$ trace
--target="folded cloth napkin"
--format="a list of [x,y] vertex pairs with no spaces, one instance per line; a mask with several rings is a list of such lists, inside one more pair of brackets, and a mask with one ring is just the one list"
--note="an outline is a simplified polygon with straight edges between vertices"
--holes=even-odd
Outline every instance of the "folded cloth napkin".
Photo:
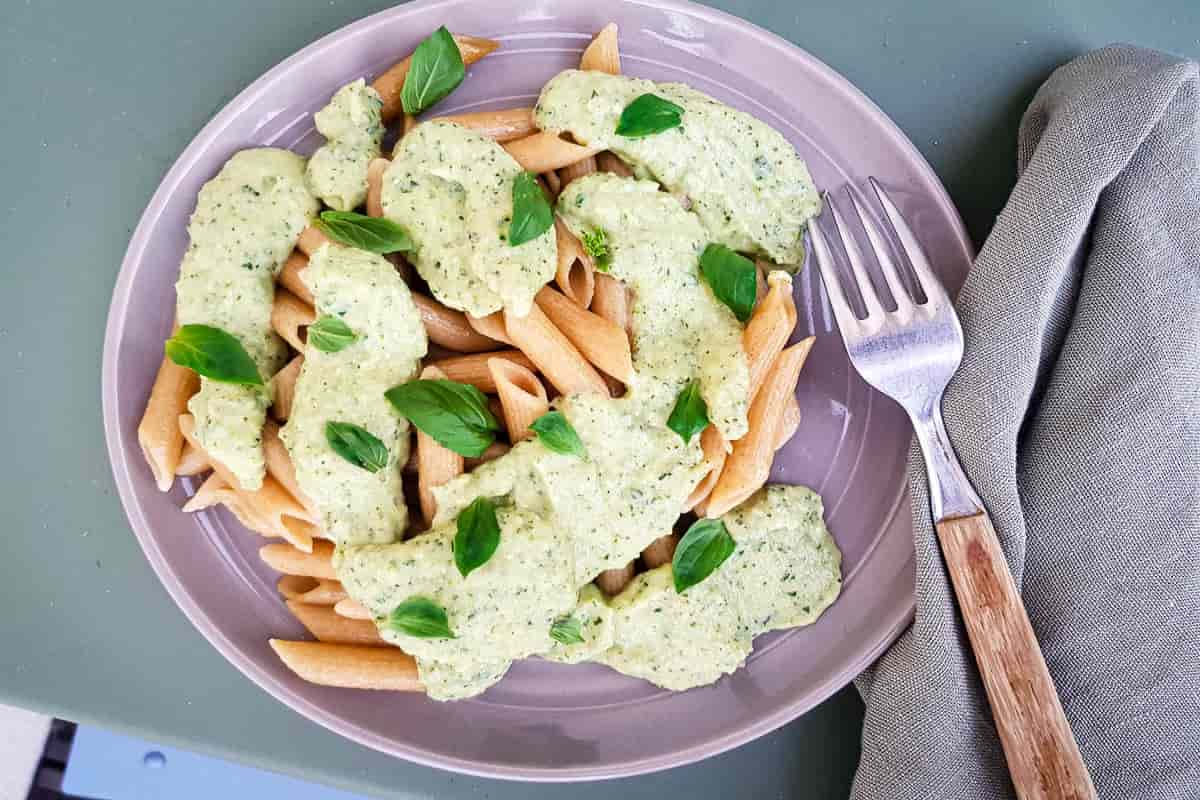
[[[1099,797],[1128,800],[1200,797],[1200,76],[1197,64],[1139,49],[1116,45],[1087,55],[1057,70],[1038,92],[1022,121],[1018,146],[1019,178],[957,301],[966,341],[963,366],[946,395],[944,413],[954,446],[990,513]],[[925,469],[916,451],[910,460],[917,571],[915,623],[858,683],[866,705],[861,761],[852,794],[860,800],[1011,798],[1013,789],[931,524]]]

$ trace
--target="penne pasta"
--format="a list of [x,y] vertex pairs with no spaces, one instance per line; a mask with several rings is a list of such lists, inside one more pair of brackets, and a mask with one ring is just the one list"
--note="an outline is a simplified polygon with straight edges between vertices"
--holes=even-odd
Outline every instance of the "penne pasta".
[[330,242],[329,238],[317,227],[310,225],[302,231],[298,239],[296,247],[307,256],[311,257],[320,247]]
[[544,190],[549,194],[552,201],[556,199],[562,188],[562,183],[557,173],[553,170],[549,170],[540,176]]
[[[404,113],[401,98],[402,88],[411,63],[411,55],[391,66],[372,81],[370,85],[378,92],[383,102],[381,113],[384,124],[389,124]],[[496,49],[500,45],[496,41],[468,35],[454,34],[454,38],[459,48],[464,64],[469,66]]]
[[268,420],[263,427],[263,449],[268,473],[278,481],[307,511],[311,520],[320,520],[319,513],[311,500],[306,497],[300,487],[291,458],[280,437],[280,429],[278,423]]
[[259,550],[260,557],[267,565],[284,574],[303,576],[336,581],[337,576],[332,567],[333,544],[326,540],[314,541],[312,552],[303,552],[288,544],[279,543],[266,545]]
[[[426,524],[431,526],[436,513],[437,505],[432,489],[444,484],[463,473],[464,469],[464,461],[463,456],[443,446],[423,431],[416,429],[416,448],[418,463],[418,494],[421,511]],[[424,380],[447,380],[447,374],[435,365],[425,366],[420,376]]]
[[428,366],[436,368],[449,380],[472,385],[487,394],[495,394],[497,390],[495,380],[488,366],[488,362],[493,359],[499,359],[511,362],[527,369],[533,369],[533,363],[520,350],[502,350],[493,352],[451,357],[430,362]]
[[493,442],[479,457],[473,458],[464,458],[464,465],[466,470],[470,471],[481,465],[494,460],[505,454],[511,449],[509,445],[502,442]]
[[783,410],[778,434],[775,441],[774,449],[778,451],[795,435],[801,420],[801,412],[798,401],[793,394]]
[[313,581],[315,585],[292,598],[306,604],[313,605],[322,605],[331,607],[348,596],[341,582],[325,579],[317,579],[306,576],[283,576],[282,580],[288,578],[307,581]]
[[381,197],[383,176],[391,162],[384,158],[376,158],[369,163],[367,173],[367,185],[366,210],[368,215],[372,217],[382,217],[383,213]]
[[304,360],[303,355],[297,355],[272,378],[273,403],[271,408],[273,417],[280,422],[286,422],[290,416],[295,394],[296,381],[303,366]]
[[537,131],[533,118],[533,109],[528,107],[516,108],[449,115],[435,118],[437,121],[454,122],[500,143],[506,142],[525,137]]
[[549,410],[549,401],[544,387],[532,370],[513,361],[499,358],[491,358],[486,362],[496,387],[510,441],[515,443],[531,436],[530,424]]
[[310,289],[301,277],[301,272],[308,266],[308,256],[299,250],[294,250],[285,261],[277,278],[278,283],[308,305],[314,305],[314,299]]
[[290,600],[285,604],[289,610],[311,635],[321,642],[339,644],[378,645],[384,644],[373,621],[350,619],[337,614],[330,605],[313,605],[297,600]]
[[475,317],[468,314],[464,315],[470,327],[478,333],[491,339],[512,346],[512,342],[507,333],[504,323],[502,312],[496,312],[484,317]]
[[564,334],[552,323],[536,302],[526,317],[521,318],[504,311],[504,317],[507,333],[515,344],[561,394],[592,392],[608,395],[609,391],[605,381]]
[[628,333],[631,327],[631,318],[628,288],[619,280],[603,273],[596,273],[595,278],[595,289],[590,310],[613,323]]
[[206,456],[202,451],[185,441],[182,453],[175,471],[176,476],[193,476],[198,475],[211,469]]
[[303,353],[305,342],[305,333],[302,329],[316,321],[316,313],[312,306],[305,303],[289,291],[282,289],[276,292],[271,314],[271,324],[276,333],[280,336],[295,350]]
[[595,287],[595,276],[594,265],[579,241],[556,215],[555,226],[557,246],[557,267],[555,281],[564,295],[581,307],[586,309],[591,305]]
[[397,648],[323,642],[306,642],[271,639],[269,644],[285,665],[300,678],[311,683],[332,687],[404,691],[423,691],[414,659]]
[[620,61],[618,45],[618,30],[615,23],[608,23],[594,38],[582,54],[579,67],[582,70],[603,72],[614,75],[620,74]]
[[665,564],[671,563],[680,537],[673,533],[662,536],[656,539],[642,551],[642,561],[647,570],[654,569]]
[[568,166],[599,152],[599,148],[583,146],[563,139],[556,133],[547,131],[535,133],[503,144],[504,149],[526,170],[536,173],[544,173]]
[[374,618],[369,610],[356,601],[348,597],[337,602],[333,607],[334,612],[339,616],[349,619],[358,620],[370,620]]
[[321,582],[317,579],[306,576],[283,575],[276,583],[276,589],[285,600],[293,600],[316,588]]
[[475,327],[466,314],[449,308],[428,297],[414,292],[412,298],[419,311],[429,339],[436,344],[458,352],[470,353],[494,350],[506,343],[502,340],[490,338]]
[[631,168],[617,156],[610,151],[601,151],[596,157],[598,170],[609,173],[628,178],[633,176],[633,172]]
[[223,503],[229,493],[233,491],[222,477],[214,472],[208,476],[195,493],[182,507],[183,512],[192,513]]
[[748,433],[734,443],[717,483],[709,496],[705,509],[705,516],[712,518],[719,517],[742,502],[764,485],[768,477],[784,411],[790,397],[794,396],[795,387],[801,369],[815,340],[811,337],[783,350],[776,359],[750,407]]
[[557,173],[562,187],[566,186],[576,179],[597,171],[597,164],[594,156],[590,156],[560,169]]
[[199,389],[199,376],[191,370],[176,364],[164,356],[155,379],[144,413],[137,430],[137,438],[145,459],[154,477],[157,488],[161,491],[168,491],[174,482],[185,446],[185,440],[179,428],[179,416],[187,412],[187,402]]
[[792,278],[785,272],[777,270],[771,272],[767,278],[769,288],[762,302],[757,305],[743,333],[743,349],[746,354],[749,371],[749,398],[752,402],[766,375],[768,369],[783,348],[795,327],[797,316],[792,290]]
[[630,561],[625,567],[607,570],[600,573],[596,578],[594,582],[604,593],[610,597],[620,593],[629,583],[635,575],[635,561]]
[[701,444],[707,471],[687,499],[683,511],[700,509],[718,481],[731,448],[728,442],[715,426],[710,425],[701,433]]
[[633,379],[633,368],[629,337],[624,328],[578,305],[560,293],[549,287],[544,287],[536,296],[536,302],[539,308],[593,366],[627,384]]

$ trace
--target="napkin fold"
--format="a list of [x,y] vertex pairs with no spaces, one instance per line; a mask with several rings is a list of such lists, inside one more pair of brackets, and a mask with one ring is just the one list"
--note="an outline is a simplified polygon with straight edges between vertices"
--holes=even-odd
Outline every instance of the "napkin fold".
[[[1041,87],[1023,118],[1018,141],[1019,180],[957,299],[966,342],[963,365],[944,398],[947,429],[967,472],[987,506],[1100,798],[1128,800],[1200,797],[1200,74],[1196,63],[1128,46],[1111,46],[1064,65]],[[859,800],[951,799],[988,800],[1015,796],[931,522],[925,469],[915,449],[909,463],[917,565],[915,623],[858,683],[866,705],[861,762],[851,795]]]

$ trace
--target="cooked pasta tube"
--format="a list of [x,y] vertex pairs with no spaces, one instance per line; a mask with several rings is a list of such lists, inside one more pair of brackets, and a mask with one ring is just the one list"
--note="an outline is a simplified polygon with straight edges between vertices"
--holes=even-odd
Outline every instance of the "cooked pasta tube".
[[595,290],[590,310],[620,327],[628,333],[631,327],[631,319],[628,289],[621,281],[609,275],[598,272],[595,276]]
[[801,411],[794,393],[784,408],[774,448],[776,451],[783,447],[795,434],[801,421]]
[[579,69],[589,71],[599,71],[614,75],[620,74],[620,61],[618,45],[618,30],[615,23],[608,23],[594,38],[582,54]]
[[359,603],[351,598],[347,597],[337,602],[333,607],[333,609],[337,615],[350,619],[361,620],[371,620],[373,617],[370,611]]
[[492,461],[507,453],[511,449],[509,445],[502,442],[493,442],[480,456],[473,458],[468,457],[464,459],[464,467],[469,471],[474,469],[482,464]]
[[182,510],[188,513],[196,512],[222,503],[233,490],[219,474],[212,472],[201,484],[194,495],[183,505]]
[[184,450],[185,440],[179,428],[179,416],[187,412],[187,402],[199,389],[199,377],[194,371],[176,364],[164,356],[155,379],[144,413],[137,430],[138,442],[159,490],[168,491],[173,484]]
[[295,394],[296,381],[303,366],[304,360],[303,355],[297,355],[272,378],[273,396],[272,413],[276,420],[285,423],[290,416]]
[[297,479],[294,465],[289,454],[280,437],[279,423],[269,420],[263,426],[263,449],[268,473],[278,481],[307,511],[311,520],[319,520],[320,516],[315,504],[304,494]]
[[673,533],[662,536],[656,539],[642,551],[642,561],[647,569],[654,569],[665,564],[671,563],[680,537]]
[[290,600],[285,604],[289,610],[304,627],[320,642],[339,644],[380,645],[384,644],[373,621],[346,618],[340,615],[329,605],[313,605],[297,600]]
[[[348,596],[341,582],[325,579],[319,579],[308,576],[301,576],[283,575],[277,586],[286,599],[294,600],[310,605],[327,606],[331,607]],[[283,587],[285,581],[294,581],[289,585],[293,591],[292,597],[284,594]],[[301,585],[301,581],[309,583]]]
[[533,108],[523,107],[449,115],[435,118],[437,121],[454,122],[500,143],[506,142],[525,137],[538,131],[533,120]]
[[[464,469],[464,461],[463,456],[443,446],[422,430],[416,429],[416,449],[418,462],[418,495],[422,515],[427,525],[431,525],[436,514],[437,504],[433,493],[433,489],[444,484],[463,473]],[[420,376],[422,380],[455,380],[437,366],[430,365],[425,367]]]
[[317,587],[321,582],[317,579],[306,576],[283,575],[276,583],[276,589],[285,600],[294,600],[309,591]]
[[499,358],[490,358],[486,364],[496,387],[510,441],[515,443],[531,436],[530,424],[549,410],[549,402],[545,388],[532,370],[513,361]]
[[578,239],[557,216],[555,222],[557,248],[557,265],[555,281],[564,295],[583,308],[587,308],[591,305],[595,286],[595,271],[591,258],[587,255]]
[[719,517],[741,503],[761,487],[768,477],[784,411],[795,390],[800,371],[815,340],[811,337],[783,350],[776,359],[749,410],[749,429],[747,434],[735,442],[717,483],[709,497],[705,509],[705,516],[712,518]]
[[470,327],[478,333],[492,340],[498,341],[511,346],[513,344],[506,331],[502,312],[496,312],[483,317],[475,317],[468,314],[464,315]]
[[701,508],[719,479],[731,448],[727,441],[716,426],[710,425],[701,433],[701,445],[707,470],[705,476],[700,480],[687,499],[683,510],[687,511]]
[[266,545],[259,550],[260,559],[277,571],[284,574],[304,576],[337,581],[337,576],[332,567],[333,543],[326,540],[316,540],[311,552],[303,552],[288,544],[279,543]]
[[412,298],[418,310],[430,341],[454,351],[468,353],[483,352],[497,349],[507,342],[489,337],[475,327],[466,314],[447,307],[430,298],[414,292]]
[[562,188],[562,182],[557,173],[553,170],[549,170],[540,176],[544,191],[548,192],[552,201],[556,199]]
[[[389,67],[369,84],[378,92],[383,102],[381,113],[383,123],[388,124],[404,113],[401,98],[402,88],[411,63],[411,55]],[[499,42],[469,35],[453,34],[465,65],[471,65],[499,47]]]
[[383,175],[391,163],[387,158],[376,158],[369,163],[367,173],[367,189],[366,206],[367,214],[372,217],[383,217],[383,212],[381,199]]
[[602,151],[596,155],[598,170],[627,178],[633,176],[633,172],[631,168],[617,156],[609,151]]
[[307,642],[272,639],[268,642],[284,664],[299,677],[311,683],[333,687],[401,691],[423,691],[417,672],[415,660],[397,648],[323,642]]
[[792,290],[792,278],[785,272],[778,270],[771,272],[767,278],[769,289],[763,300],[755,309],[743,332],[743,345],[749,369],[749,396],[751,403],[766,375],[768,369],[783,348],[795,327],[797,316]]
[[563,394],[591,392],[608,395],[608,387],[604,380],[571,342],[549,319],[536,302],[526,317],[516,317],[505,310],[504,317],[507,333],[514,343],[533,363],[542,374]]
[[633,370],[629,336],[623,327],[582,307],[550,287],[543,287],[536,296],[536,303],[549,319],[584,356],[593,366],[627,384],[632,380]]
[[316,321],[316,313],[312,306],[304,302],[287,290],[280,289],[276,292],[271,314],[272,328],[295,350],[303,352],[305,344],[305,336],[302,329]]
[[324,245],[330,242],[329,238],[317,227],[310,225],[301,232],[298,239],[296,247],[307,256],[312,256],[314,252]]
[[547,131],[535,133],[531,135],[504,143],[502,147],[526,170],[536,173],[544,173],[562,168],[582,160],[599,152],[599,148],[583,146],[563,139],[556,133]]
[[301,277],[301,272],[308,266],[308,256],[299,250],[293,250],[284,263],[277,277],[278,283],[308,305],[314,305],[314,299],[310,289]]
[[625,567],[602,571],[596,578],[594,582],[604,593],[610,597],[620,593],[629,583],[635,575],[635,561],[630,561]]
[[594,156],[589,156],[563,168],[558,171],[558,176],[563,187],[567,186],[574,180],[597,171],[597,164]]
[[185,441],[175,472],[176,476],[194,476],[210,470],[211,468],[205,455],[202,451]]
[[429,366],[438,368],[447,380],[473,385],[481,391],[488,394],[496,394],[497,388],[494,377],[488,367],[488,362],[493,359],[509,361],[527,369],[533,369],[533,364],[529,358],[519,350],[510,349],[491,352],[451,357],[430,362]]

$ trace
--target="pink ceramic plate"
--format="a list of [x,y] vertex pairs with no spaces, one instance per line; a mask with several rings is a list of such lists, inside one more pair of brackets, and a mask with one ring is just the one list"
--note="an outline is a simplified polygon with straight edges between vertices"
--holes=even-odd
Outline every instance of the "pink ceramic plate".
[[187,616],[232,663],[274,696],[311,719],[368,746],[418,762],[474,774],[534,780],[567,780],[624,776],[687,763],[744,743],[791,720],[842,687],[894,640],[913,614],[913,559],[903,477],[910,428],[896,408],[869,390],[850,369],[813,270],[796,281],[801,330],[819,337],[798,389],[804,421],[774,465],[774,481],[808,484],[822,492],[832,532],[844,554],[845,585],[840,599],[812,627],[761,637],[745,668],[712,686],[674,695],[596,665],[566,666],[531,660],[516,665],[502,682],[478,699],[443,706],[425,698],[309,686],[285,670],[268,648],[267,638],[304,635],[275,594],[275,576],[255,555],[264,540],[246,532],[224,511],[189,516],[178,510],[193,486],[179,485],[167,495],[157,492],[137,446],[135,431],[172,322],[177,267],[186,244],[185,226],[199,189],[238,148],[270,144],[309,152],[317,144],[310,117],[342,83],[381,71],[437,26],[499,39],[503,48],[472,68],[468,78],[437,112],[529,105],[546,78],[574,64],[592,34],[610,20],[619,24],[625,71],[652,79],[682,81],[761,118],[783,132],[805,157],[818,184],[826,189],[876,175],[891,189],[948,283],[957,288],[970,264],[970,245],[955,210],[929,166],[883,113],[838,75],[793,45],[734,17],[677,0],[572,0],[552,2],[444,0],[412,3],[361,20],[314,43],[265,74],[222,110],[188,147],[155,193],[132,239],[112,298],[102,368],[104,412],[111,460],[126,512],[150,562]]

